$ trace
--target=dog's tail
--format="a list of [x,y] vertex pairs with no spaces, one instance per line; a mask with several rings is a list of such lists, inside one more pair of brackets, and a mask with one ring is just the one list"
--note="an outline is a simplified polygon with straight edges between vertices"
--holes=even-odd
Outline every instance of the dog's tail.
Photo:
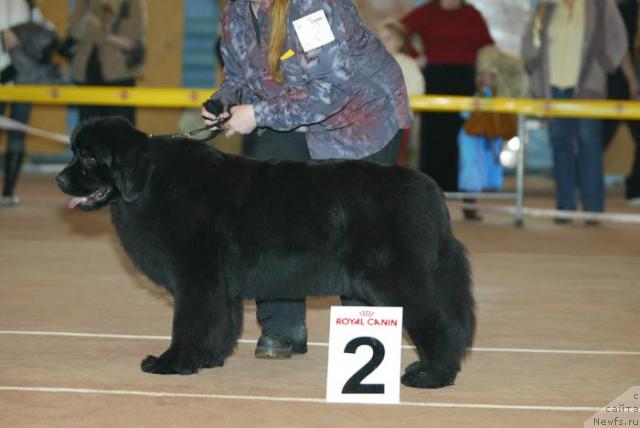
[[476,322],[475,315],[475,304],[472,292],[472,281],[470,265],[465,247],[455,237],[451,236],[441,242],[438,266],[435,271],[435,282],[441,288],[444,295],[444,310],[455,326],[456,332],[457,344],[461,350],[470,348],[474,339]]

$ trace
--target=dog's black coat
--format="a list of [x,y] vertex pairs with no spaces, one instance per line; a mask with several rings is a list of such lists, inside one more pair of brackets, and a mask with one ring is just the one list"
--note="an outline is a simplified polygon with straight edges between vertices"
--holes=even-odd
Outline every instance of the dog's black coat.
[[174,294],[174,314],[171,346],[159,357],[149,356],[141,363],[144,372],[193,374],[201,368],[220,366],[233,350],[242,327],[242,299],[298,299],[314,295],[340,295],[360,298],[372,305],[404,307],[404,325],[417,348],[420,361],[409,366],[402,379],[405,386],[436,387],[452,384],[474,333],[475,321],[469,268],[464,248],[453,236],[445,200],[434,181],[417,171],[360,161],[320,162],[258,161],[225,154],[197,141],[171,137],[149,137],[120,118],[105,118],[82,124],[72,137],[73,161],[56,177],[62,191],[75,196],[92,195],[78,205],[88,211],[110,204],[113,223],[127,253],[142,272]]

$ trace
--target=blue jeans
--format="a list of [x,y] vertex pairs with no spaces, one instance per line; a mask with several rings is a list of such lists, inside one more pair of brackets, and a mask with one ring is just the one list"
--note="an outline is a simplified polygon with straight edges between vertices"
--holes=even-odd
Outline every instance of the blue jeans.
[[[579,188],[582,207],[583,211],[598,212],[604,212],[604,183],[602,129],[602,121],[598,119],[576,119],[554,118],[549,125],[549,131],[551,143],[553,149],[554,173],[556,184],[556,205],[559,210],[575,211],[577,207],[576,189]],[[573,99],[573,88],[561,89],[552,87],[552,99]]]

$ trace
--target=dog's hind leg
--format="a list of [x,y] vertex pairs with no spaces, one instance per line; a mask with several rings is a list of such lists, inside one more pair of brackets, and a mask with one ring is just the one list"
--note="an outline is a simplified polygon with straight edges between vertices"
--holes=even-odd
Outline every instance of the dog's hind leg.
[[453,384],[467,349],[472,343],[475,327],[474,304],[471,292],[471,282],[468,264],[462,245],[458,241],[453,240],[444,244],[440,254],[439,262],[434,271],[422,280],[430,282],[407,301],[404,307],[405,326],[417,349],[420,361],[409,366],[401,380],[404,385],[422,388],[436,388]]
[[402,378],[402,383],[407,386],[422,388],[437,388],[453,384],[460,367],[460,363],[465,351],[459,348],[455,335],[455,331],[451,328],[450,323],[436,308],[430,308],[426,314],[424,306],[410,305],[405,306],[404,317],[405,327],[416,347],[420,360],[408,366]]
[[230,355],[234,348],[241,328],[242,316],[242,302],[238,300],[231,302],[226,298],[224,287],[214,287],[211,283],[204,282],[200,283],[179,284],[176,290],[174,305],[174,314],[171,346],[159,357],[149,356],[142,361],[141,365],[142,371],[159,374],[188,374],[195,373],[201,368],[208,368],[222,365],[226,357]]

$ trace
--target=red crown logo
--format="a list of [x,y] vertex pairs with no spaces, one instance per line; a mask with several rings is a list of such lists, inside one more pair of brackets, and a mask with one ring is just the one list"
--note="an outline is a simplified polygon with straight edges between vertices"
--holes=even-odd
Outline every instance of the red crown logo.
[[360,316],[365,317],[373,317],[374,315],[374,311],[370,310],[362,310],[359,312]]

